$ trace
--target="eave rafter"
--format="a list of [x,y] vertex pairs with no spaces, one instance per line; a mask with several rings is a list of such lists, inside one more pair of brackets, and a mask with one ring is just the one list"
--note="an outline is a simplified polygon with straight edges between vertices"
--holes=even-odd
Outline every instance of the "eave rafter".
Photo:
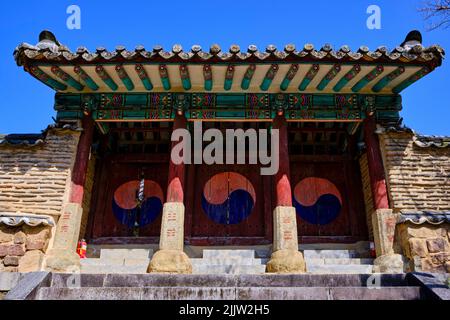
[[146,90],[150,91],[153,89],[153,85],[143,65],[141,64],[136,64],[135,66],[135,70],[138,76]]
[[393,88],[392,92],[397,94],[398,93],[405,89],[426,75],[431,72],[431,69],[427,67],[424,67],[418,71],[407,79],[395,87]]
[[333,91],[337,92],[341,91],[341,90],[345,85],[359,74],[361,70],[361,66],[358,64],[357,64],[353,66],[351,70],[346,73],[336,84],[333,88]]
[[171,89],[171,85],[167,68],[167,66],[163,64],[162,63],[159,67],[159,74],[163,87],[165,90],[169,90]]
[[287,90],[292,80],[293,80],[297,73],[299,69],[299,65],[297,64],[292,64],[289,69],[280,85],[280,89],[283,91]]
[[96,66],[95,70],[97,74],[101,79],[112,91],[116,91],[118,90],[118,86],[107,72],[102,65],[97,65],[99,66]]
[[99,87],[97,83],[79,66],[75,66],[74,68],[74,72],[80,77],[80,79],[84,81],[84,82],[91,90],[96,91],[100,88]]
[[67,73],[63,71],[60,67],[56,66],[52,66],[51,69],[52,73],[60,79],[62,80],[75,89],[79,91],[82,91],[84,88],[84,86],[80,83],[77,81]]
[[213,77],[211,65],[207,64],[206,63],[203,67],[204,85],[204,89],[207,91],[211,91],[213,86]]
[[55,80],[49,76],[37,66],[32,66],[30,67],[29,68],[29,72],[36,78],[52,88],[56,90],[60,90],[63,91],[67,89],[67,85]]
[[315,77],[319,71],[320,69],[320,68],[319,64],[313,64],[311,68],[309,70],[300,84],[298,88],[299,91],[303,91],[307,89],[308,86]]
[[245,73],[241,84],[241,88],[246,91],[249,87],[252,79],[254,75],[256,69],[256,65],[254,64],[250,64],[247,69]]
[[331,81],[336,77],[341,70],[341,65],[339,64],[334,64],[330,70],[321,81],[316,88],[317,90],[322,91],[325,89],[325,88],[329,83]]
[[266,74],[260,86],[261,91],[267,91],[272,83],[273,80],[279,69],[279,68],[278,64],[272,64]]
[[232,85],[234,76],[235,66],[233,65],[229,65],[227,68],[225,76],[224,86],[224,90],[227,91],[231,90]]
[[135,87],[133,83],[125,69],[123,65],[119,64],[120,65],[116,65],[115,69],[117,74],[122,82],[129,91],[133,91]]
[[351,90],[356,93],[363,89],[364,87],[376,78],[381,74],[382,74],[384,70],[384,66],[380,65],[378,65],[371,71],[353,86]]

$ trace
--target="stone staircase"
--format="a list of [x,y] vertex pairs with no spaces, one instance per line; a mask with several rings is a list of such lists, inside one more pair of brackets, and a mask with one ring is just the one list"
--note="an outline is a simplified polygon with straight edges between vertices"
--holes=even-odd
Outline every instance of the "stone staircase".
[[267,262],[267,258],[255,258],[255,250],[228,250],[203,250],[203,258],[191,258],[191,262],[193,267],[193,274],[260,274],[265,273],[265,266]]
[[[303,252],[308,273],[317,274],[367,274],[373,272],[373,259],[369,257],[369,245],[366,241],[354,244],[301,244],[299,248]],[[193,274],[261,274],[265,272],[266,265],[271,256],[270,247],[255,249],[232,249],[224,248],[212,249],[208,248],[192,250],[188,249],[193,268]],[[153,254],[153,250],[144,248],[100,248],[98,258],[90,258],[81,260],[81,272],[93,274],[125,273],[132,274],[142,274],[146,273],[148,265]]]
[[98,274],[120,273],[131,274],[142,274],[146,273],[151,258],[153,254],[153,250],[149,249],[101,249],[100,256],[99,258],[89,258],[80,260],[81,264],[81,273]]
[[290,275],[212,275],[208,274],[198,275],[166,275],[148,274],[144,275],[106,274],[81,274],[77,284],[73,285],[73,275],[61,274],[50,274],[44,285],[40,285],[25,297],[29,299],[42,300],[418,300],[424,298],[421,287],[410,283],[404,274],[391,275],[387,274],[379,275],[378,287],[370,287],[370,275],[347,274],[327,275],[310,274]]
[[360,253],[355,250],[304,250],[304,255],[307,271],[308,273],[323,274],[336,274],[343,273],[350,274],[354,273],[358,274],[373,273],[373,263],[374,259],[368,258],[368,254]]

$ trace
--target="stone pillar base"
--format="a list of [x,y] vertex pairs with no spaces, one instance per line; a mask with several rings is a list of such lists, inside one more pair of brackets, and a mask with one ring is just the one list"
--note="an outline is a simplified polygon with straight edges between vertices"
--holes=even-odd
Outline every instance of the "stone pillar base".
[[74,252],[68,250],[62,249],[52,249],[47,255],[45,263],[45,270],[50,272],[65,273],[79,273],[81,268],[80,263],[80,257]]
[[159,273],[182,274],[192,274],[192,266],[188,256],[182,251],[176,250],[158,250],[153,256],[148,267],[147,272],[150,273]]
[[405,273],[405,264],[407,263],[407,259],[403,255],[399,254],[386,254],[379,257],[375,259],[374,264],[374,272],[379,273]]
[[266,272],[271,273],[305,273],[306,271],[305,260],[304,262],[303,254],[297,250],[283,249],[285,250],[280,250],[273,253],[270,260],[267,264],[266,268]]

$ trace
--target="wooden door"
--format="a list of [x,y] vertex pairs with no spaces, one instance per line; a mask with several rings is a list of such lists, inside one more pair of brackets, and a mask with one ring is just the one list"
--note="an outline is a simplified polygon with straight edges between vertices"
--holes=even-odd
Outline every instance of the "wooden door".
[[232,243],[232,238],[259,237],[263,238],[265,234],[265,210],[263,178],[260,174],[259,165],[216,165],[212,166],[206,165],[197,165],[194,170],[195,174],[192,218],[192,237],[203,238],[211,238],[210,244],[219,243],[221,239],[226,239],[223,243]]
[[[93,192],[98,192],[96,208],[94,212],[92,238],[130,237],[159,237],[161,224],[162,213],[162,209],[165,199],[165,194],[167,183],[167,179],[168,163],[128,163],[111,161],[105,160],[102,167],[101,179],[102,183],[97,183],[97,189]],[[144,200],[140,206],[137,203],[137,193],[143,176],[144,180]]]
[[293,204],[296,209],[297,215],[298,234],[300,239],[304,240],[332,242],[341,240],[346,241],[361,240],[367,238],[361,180],[355,172],[358,168],[349,160],[323,162],[299,160],[291,162],[291,179],[293,195]]

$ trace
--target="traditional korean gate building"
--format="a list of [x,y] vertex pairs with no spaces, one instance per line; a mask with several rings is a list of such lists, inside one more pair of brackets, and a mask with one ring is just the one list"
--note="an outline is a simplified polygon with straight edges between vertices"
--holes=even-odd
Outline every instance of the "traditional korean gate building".
[[[35,78],[55,90],[55,123],[38,135],[7,135],[0,140],[0,271],[79,271],[81,262],[76,252],[78,239],[86,238],[89,246],[134,245],[160,246],[149,265],[149,272],[192,273],[190,258],[184,251],[185,247],[230,247],[236,249],[262,245],[271,248],[271,258],[267,265],[267,272],[305,272],[304,257],[297,244],[348,244],[371,241],[375,243],[378,271],[385,272],[414,270],[449,272],[450,151],[448,138],[420,136],[403,126],[399,113],[402,109],[401,92],[441,65],[445,52],[438,46],[423,47],[420,32],[411,32],[403,43],[391,51],[382,46],[373,51],[363,46],[353,52],[347,45],[335,50],[328,44],[317,50],[310,43],[301,48],[288,44],[283,50],[270,45],[262,52],[252,45],[245,51],[235,44],[227,51],[216,45],[205,51],[197,45],[186,51],[176,44],[170,51],[157,46],[150,50],[140,46],[131,51],[119,45],[113,52],[100,47],[92,53],[82,46],[72,53],[48,31],[42,32],[37,45],[22,44],[13,52],[18,65]],[[176,164],[170,160],[172,131],[181,127],[193,131],[194,123],[201,121],[204,129],[280,129],[280,169],[274,177],[260,175],[261,164]]]

